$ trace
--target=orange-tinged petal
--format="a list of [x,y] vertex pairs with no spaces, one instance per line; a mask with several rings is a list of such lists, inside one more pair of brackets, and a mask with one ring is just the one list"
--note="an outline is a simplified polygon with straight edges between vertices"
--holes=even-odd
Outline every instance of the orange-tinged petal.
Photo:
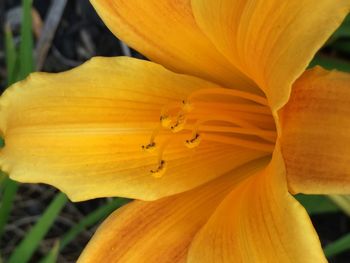
[[195,18],[201,28],[224,55],[239,69],[253,79],[265,92],[274,111],[278,110],[287,102],[292,84],[303,72],[316,52],[340,24],[350,9],[350,0],[271,0],[266,1],[246,0],[219,0],[215,1],[209,0],[192,0],[192,6]]
[[243,75],[218,52],[213,44],[206,37],[198,27],[193,17],[190,0],[182,0],[178,1],[168,0],[138,0],[134,1],[124,0],[91,0],[98,13],[114,34],[118,37],[150,59],[163,65],[172,70],[201,77],[240,89],[250,89],[255,86],[252,81]]
[[288,182],[291,191],[295,192],[329,194],[333,193],[340,194],[350,194],[350,86],[350,74],[335,71],[329,72],[318,67],[307,71],[294,84],[290,101],[286,105],[280,115],[282,123],[282,151],[286,165]]
[[100,227],[88,245],[78,261],[80,263],[111,262],[115,263],[119,262],[138,263],[142,262],[153,263],[164,263],[185,262],[188,248],[194,235],[206,222],[212,213],[220,202],[230,190],[235,185],[241,180],[263,168],[267,163],[269,159],[262,159],[248,164],[203,186],[190,191],[173,196],[150,202],[136,201],[126,206],[112,214]]
[[213,263],[220,263],[239,262],[248,263],[252,262],[267,263],[304,263],[327,262],[324,256],[316,233],[304,208],[288,193],[283,162],[280,152],[277,147],[271,164],[262,172],[258,173],[238,185],[224,200],[205,225],[196,236],[189,250],[188,263]]
[[[215,142],[203,141],[199,147],[192,151],[184,146],[184,141],[169,131],[162,132],[156,137],[157,149],[151,153],[142,151],[141,145],[148,144],[152,133],[159,124],[160,112],[163,106],[173,101],[180,101],[190,92],[198,88],[215,87],[215,85],[192,77],[175,74],[154,63],[128,58],[96,58],[74,70],[58,74],[35,73],[25,81],[17,84],[7,90],[0,99],[0,129],[5,137],[5,148],[0,151],[0,162],[2,169],[10,173],[11,178],[23,182],[42,182],[56,186],[76,201],[105,196],[122,196],[139,199],[153,199],[187,190],[204,183],[262,155],[261,153]],[[164,152],[163,159],[167,161],[167,169],[163,178],[153,178],[150,171],[156,169],[159,165],[157,148],[169,138],[171,140]]]

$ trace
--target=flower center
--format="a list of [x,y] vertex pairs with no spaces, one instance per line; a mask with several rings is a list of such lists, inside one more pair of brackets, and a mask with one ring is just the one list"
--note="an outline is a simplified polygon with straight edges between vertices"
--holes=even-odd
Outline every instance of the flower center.
[[[163,176],[166,171],[167,162],[163,158],[165,150],[172,141],[182,141],[185,146],[189,149],[200,147],[201,142],[204,140],[226,144],[271,153],[273,150],[276,138],[276,133],[274,121],[266,99],[258,95],[242,91],[223,88],[213,88],[211,89],[200,89],[192,93],[185,99],[176,103],[171,103],[166,105],[161,109],[160,120],[159,124],[152,133],[148,144],[142,146],[142,149],[149,152],[158,151],[158,163],[153,170],[150,170],[150,174],[154,177],[158,178]],[[158,145],[156,138],[163,129],[169,131],[177,140],[170,139]]]

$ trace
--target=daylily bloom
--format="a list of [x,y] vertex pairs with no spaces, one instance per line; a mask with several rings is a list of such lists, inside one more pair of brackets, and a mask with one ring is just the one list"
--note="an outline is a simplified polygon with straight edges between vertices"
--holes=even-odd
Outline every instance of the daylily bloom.
[[56,186],[76,202],[99,197],[119,196],[137,199],[111,215],[101,226],[81,256],[78,262],[249,262],[326,262],[318,237],[305,210],[291,194],[350,194],[350,75],[335,71],[329,72],[319,67],[305,71],[312,57],[340,24],[350,9],[350,0],[177,0],[92,0],[96,10],[114,34],[148,57],[152,62],[123,57],[111,58],[96,58],[73,70],[57,74],[34,73],[26,80],[10,87],[0,98],[0,128],[5,139],[5,145],[0,154],[1,167],[15,180],[34,183],[41,182]]

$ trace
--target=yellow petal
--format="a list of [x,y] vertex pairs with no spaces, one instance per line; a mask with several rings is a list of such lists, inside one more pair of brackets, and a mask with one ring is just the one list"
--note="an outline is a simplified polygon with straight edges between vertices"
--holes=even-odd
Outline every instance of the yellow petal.
[[139,0],[135,1],[113,0],[91,0],[98,13],[113,33],[118,37],[150,59],[163,65],[172,70],[179,72],[197,76],[227,85],[231,84],[232,87],[241,89],[254,87],[253,82],[249,80],[224,58],[204,35],[198,27],[193,17],[190,0],[182,0],[174,2],[173,0]]
[[191,189],[262,155],[256,152],[215,142],[203,141],[199,147],[192,151],[186,148],[181,140],[170,132],[163,132],[155,139],[158,146],[169,139],[171,140],[164,153],[164,158],[167,162],[166,174],[161,178],[153,178],[150,171],[159,167],[158,151],[151,153],[142,151],[141,145],[148,143],[152,133],[159,124],[160,112],[163,106],[174,101],[180,101],[194,89],[217,86],[196,78],[175,74],[154,63],[133,59],[121,58],[96,58],[74,70],[58,74],[35,73],[25,81],[16,84],[4,93],[0,101],[0,129],[5,137],[5,148],[0,151],[0,162],[2,169],[10,173],[11,178],[23,182],[41,182],[53,185],[69,195],[72,200],[82,200],[105,196],[122,196],[139,199],[154,199]]
[[316,52],[340,24],[350,9],[350,0],[270,0],[266,1],[246,0],[219,0],[215,1],[209,0],[192,0],[192,6],[195,18],[201,28],[224,55],[239,69],[253,79],[265,92],[274,111],[278,110],[287,102],[292,84],[303,72]]
[[116,263],[119,262],[138,263],[142,262],[153,263],[164,263],[185,262],[188,248],[194,235],[207,220],[220,202],[230,190],[235,185],[241,180],[263,168],[267,164],[268,159],[262,159],[248,164],[199,188],[183,193],[151,202],[136,201],[126,206],[112,214],[100,227],[88,245],[78,261],[79,263],[112,262]]
[[333,71],[331,72],[319,68],[315,68],[305,72],[299,80],[294,84],[290,101],[287,104],[280,115],[282,122],[282,151],[285,161],[287,170],[288,182],[291,190],[294,192],[330,194],[350,194],[350,188],[350,78],[350,74]]
[[249,178],[233,190],[223,201],[211,217],[206,225],[199,231],[190,247],[188,263],[213,263],[243,262],[248,263],[254,262],[265,263],[304,263],[327,262],[324,256],[316,233],[304,208],[288,193],[285,180],[284,165],[279,150],[276,150],[272,161],[267,169]]

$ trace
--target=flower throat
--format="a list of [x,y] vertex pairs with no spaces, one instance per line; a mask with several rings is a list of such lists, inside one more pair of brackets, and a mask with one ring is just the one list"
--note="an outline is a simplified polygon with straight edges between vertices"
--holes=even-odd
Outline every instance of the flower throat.
[[[187,98],[176,103],[171,103],[164,106],[161,111],[159,124],[154,130],[148,143],[142,146],[142,150],[150,152],[158,151],[158,162],[154,169],[150,170],[150,174],[154,177],[158,178],[163,176],[166,171],[167,162],[163,158],[165,150],[172,141],[180,141],[189,149],[198,148],[203,140],[237,146],[263,152],[272,153],[276,138],[276,133],[274,121],[269,107],[266,98],[255,94],[237,90],[222,88],[211,88],[209,89],[199,89],[190,94]],[[158,145],[156,139],[158,135],[163,130],[168,130],[173,136],[168,140]]]

